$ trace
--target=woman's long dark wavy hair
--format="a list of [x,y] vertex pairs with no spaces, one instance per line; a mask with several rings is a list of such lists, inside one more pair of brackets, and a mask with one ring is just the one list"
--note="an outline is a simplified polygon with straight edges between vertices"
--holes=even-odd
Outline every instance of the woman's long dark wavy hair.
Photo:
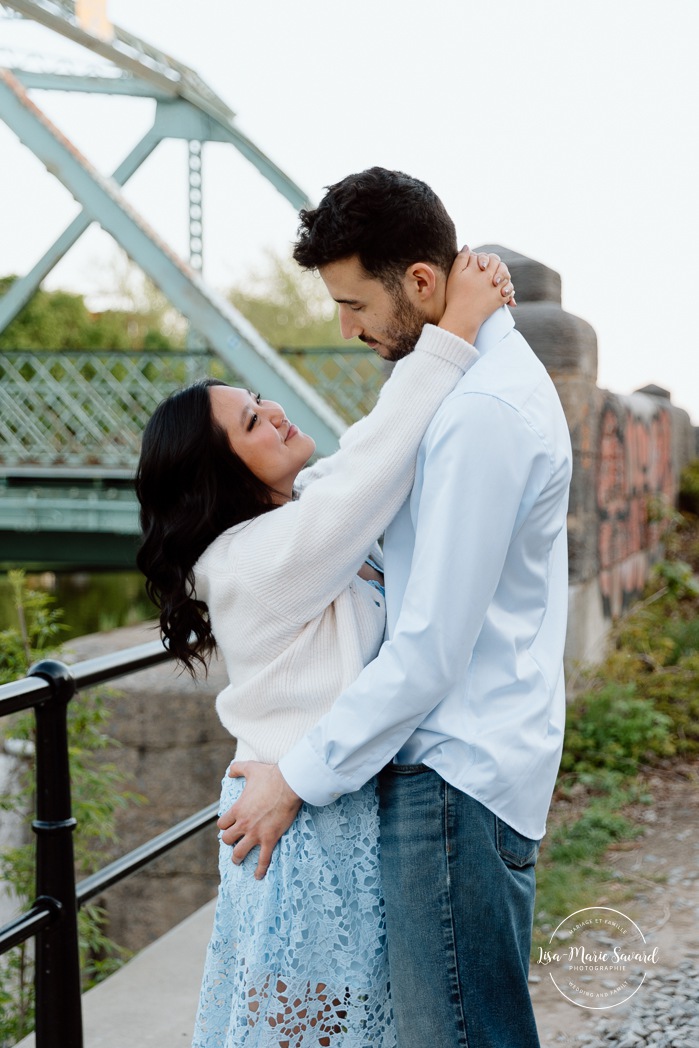
[[194,676],[197,664],[205,669],[215,645],[206,604],[195,597],[193,566],[210,543],[227,528],[278,507],[274,492],[252,472],[231,448],[226,431],[213,420],[209,387],[227,384],[216,380],[204,380],[174,393],[160,404],[145,427],[136,479],[143,537],[137,556],[138,567],[146,577],[146,592],[159,609],[161,633],[175,657]]

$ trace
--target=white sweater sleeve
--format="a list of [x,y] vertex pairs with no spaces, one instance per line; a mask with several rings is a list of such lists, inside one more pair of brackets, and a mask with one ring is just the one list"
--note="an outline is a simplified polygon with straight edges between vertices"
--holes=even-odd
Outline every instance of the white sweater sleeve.
[[297,477],[294,483],[294,490],[298,493],[302,493],[306,487],[329,473],[333,468],[334,456],[339,453],[336,451],[329,455],[320,458],[310,466],[305,467]]
[[259,517],[238,535],[235,575],[277,614],[304,623],[322,612],[351,581],[368,549],[393,518],[412,488],[417,451],[427,428],[441,402],[478,357],[477,351],[462,339],[434,325],[426,325],[414,351],[398,363],[382,389],[377,404],[367,416],[349,428],[341,438],[339,451],[329,458],[333,468],[305,488],[299,499]]

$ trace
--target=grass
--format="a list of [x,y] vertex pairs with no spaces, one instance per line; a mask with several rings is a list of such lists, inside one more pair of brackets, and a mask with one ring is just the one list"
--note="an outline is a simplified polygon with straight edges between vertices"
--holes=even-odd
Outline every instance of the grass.
[[590,786],[584,788],[584,794],[558,803],[574,810],[552,827],[543,842],[537,869],[537,893],[533,949],[547,946],[551,933],[562,919],[584,906],[617,904],[628,896],[629,889],[603,861],[610,847],[638,836],[643,830],[623,812],[627,806],[644,798],[647,804],[651,799],[644,787],[637,783],[630,783],[625,786],[614,786],[607,794],[593,794]]

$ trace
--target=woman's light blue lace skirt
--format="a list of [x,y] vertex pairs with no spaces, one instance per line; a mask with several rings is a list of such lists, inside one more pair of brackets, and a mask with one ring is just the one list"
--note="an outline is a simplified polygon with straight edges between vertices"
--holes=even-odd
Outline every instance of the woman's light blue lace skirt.
[[[192,1048],[365,1048],[369,1045],[391,1048],[395,1045],[390,998],[384,910],[379,869],[378,807],[374,780],[364,787],[324,807],[302,806],[295,822],[274,851],[270,867],[263,881],[253,879],[259,849],[254,849],[240,867],[232,864],[230,847],[221,843],[219,857],[221,880],[213,933],[208,949]],[[245,780],[223,778],[220,811],[226,811],[240,795]]]

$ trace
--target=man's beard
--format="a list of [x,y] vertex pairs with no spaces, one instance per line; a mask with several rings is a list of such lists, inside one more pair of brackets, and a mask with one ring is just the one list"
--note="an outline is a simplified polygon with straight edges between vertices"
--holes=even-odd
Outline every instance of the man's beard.
[[[413,351],[426,321],[425,315],[413,305],[407,296],[402,286],[398,285],[393,293],[393,301],[394,309],[388,325],[383,336],[378,340],[385,351],[385,358],[393,362],[400,360]],[[367,340],[360,336],[361,341]]]

